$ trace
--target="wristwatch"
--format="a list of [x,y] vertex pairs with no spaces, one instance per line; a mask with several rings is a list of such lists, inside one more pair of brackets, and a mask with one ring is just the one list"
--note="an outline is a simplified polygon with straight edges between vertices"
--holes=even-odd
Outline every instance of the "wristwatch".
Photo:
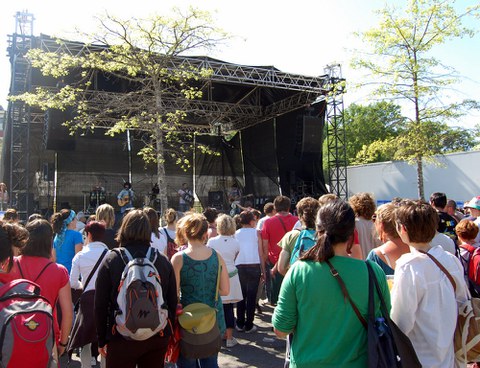
[[59,346],[64,347],[66,348],[68,345],[68,341],[64,344],[61,342],[59,342]]

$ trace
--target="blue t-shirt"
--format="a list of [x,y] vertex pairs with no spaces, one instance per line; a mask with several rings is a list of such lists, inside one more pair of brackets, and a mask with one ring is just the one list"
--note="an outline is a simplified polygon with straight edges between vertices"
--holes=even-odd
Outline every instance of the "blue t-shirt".
[[75,254],[75,245],[81,243],[83,244],[83,240],[82,236],[78,231],[67,229],[65,235],[65,239],[63,244],[57,246],[53,245],[56,253],[56,263],[60,264],[67,268],[67,269],[70,274],[72,263],[72,261]]

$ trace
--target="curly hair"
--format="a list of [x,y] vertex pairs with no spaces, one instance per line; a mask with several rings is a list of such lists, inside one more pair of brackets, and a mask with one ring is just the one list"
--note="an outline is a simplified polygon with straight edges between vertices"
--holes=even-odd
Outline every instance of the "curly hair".
[[470,220],[466,219],[464,219],[459,222],[455,228],[455,231],[458,237],[466,241],[470,241],[475,239],[478,234],[479,230],[479,229],[478,225],[474,222]]
[[360,192],[350,197],[349,202],[350,205],[354,211],[357,217],[362,217],[365,219],[371,219],[371,218],[375,212],[376,206],[373,196],[369,193],[364,192]]

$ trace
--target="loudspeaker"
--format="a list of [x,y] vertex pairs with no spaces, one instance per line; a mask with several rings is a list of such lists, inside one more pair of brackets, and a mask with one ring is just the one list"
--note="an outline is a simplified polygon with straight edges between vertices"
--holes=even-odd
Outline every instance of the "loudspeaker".
[[323,137],[323,133],[324,125],[322,119],[317,117],[303,116],[303,132],[302,149],[302,153],[313,154],[317,154],[322,153]]
[[67,121],[72,120],[72,109],[67,109],[64,111],[56,109],[48,109],[46,113],[46,149],[58,151],[71,151],[75,150],[75,138],[70,135],[69,128],[62,125]]
[[301,116],[297,121],[297,133],[296,135],[297,139],[296,150],[297,155],[301,156],[306,155],[318,155],[322,153],[323,140],[324,120],[318,117],[310,116]]
[[224,195],[222,191],[210,191],[208,194],[208,206],[211,207],[218,209],[222,209],[223,207],[224,199]]

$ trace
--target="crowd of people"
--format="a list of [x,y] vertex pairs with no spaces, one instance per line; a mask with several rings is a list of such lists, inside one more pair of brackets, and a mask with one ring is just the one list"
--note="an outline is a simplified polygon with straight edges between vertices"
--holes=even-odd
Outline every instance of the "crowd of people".
[[[205,208],[202,213],[176,211],[170,207],[161,216],[152,208],[124,208],[119,228],[115,228],[115,210],[110,204],[100,204],[95,214],[87,218],[70,209],[63,209],[47,220],[33,214],[25,224],[20,224],[13,210],[7,210],[0,224],[0,282],[4,284],[20,278],[34,281],[53,308],[55,332],[55,355],[79,353],[82,368],[89,368],[100,359],[102,366],[120,368],[163,367],[175,330],[178,311],[195,303],[203,303],[216,310],[216,322],[226,347],[233,348],[240,342],[235,337],[237,333],[256,334],[255,311],[261,310],[260,299],[265,293],[266,302],[273,308],[272,326],[278,338],[288,338],[284,365],[292,367],[368,367],[367,331],[362,320],[368,318],[369,274],[367,263],[372,269],[392,319],[409,338],[423,367],[443,367],[466,366],[455,358],[453,340],[458,305],[471,296],[465,272],[465,252],[479,246],[480,197],[475,197],[460,211],[444,193],[432,193],[429,202],[397,198],[377,208],[374,198],[369,193],[357,193],[346,202],[332,194],[302,198],[292,209],[290,198],[281,195],[264,205],[263,212],[248,207],[235,216],[219,213],[215,208]],[[122,294],[128,267],[140,258],[155,269],[162,301],[158,317],[165,320],[160,329],[141,339],[130,338],[125,333],[131,322],[122,322]],[[175,364],[179,367],[218,367],[218,352],[198,359],[183,354],[181,349]],[[439,262],[452,276],[456,285],[454,289],[449,279],[431,258]],[[374,313],[381,314],[377,295]],[[79,227],[78,221],[87,222]]]

